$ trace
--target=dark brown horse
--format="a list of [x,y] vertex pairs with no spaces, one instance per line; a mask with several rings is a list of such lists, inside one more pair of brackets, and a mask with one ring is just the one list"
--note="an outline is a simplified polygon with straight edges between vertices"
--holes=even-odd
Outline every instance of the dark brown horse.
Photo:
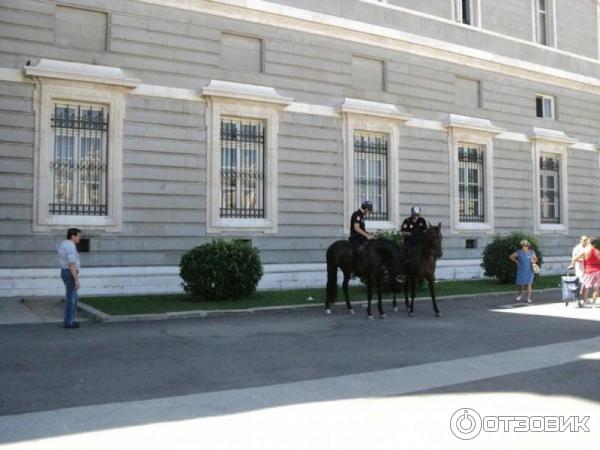
[[378,302],[378,308],[381,318],[385,317],[382,305],[382,294],[386,279],[395,280],[403,266],[403,253],[401,248],[391,241],[384,239],[376,239],[370,241],[360,249],[357,260],[358,267],[353,266],[351,242],[344,240],[336,241],[327,249],[327,282],[325,307],[328,314],[331,312],[330,305],[335,302],[337,295],[337,270],[341,268],[343,275],[343,289],[347,308],[350,313],[354,313],[348,294],[348,284],[352,275],[358,270],[367,287],[368,306],[367,311],[368,317],[372,319],[371,305],[373,289],[377,290]]
[[[411,317],[414,313],[414,301],[416,293],[416,285],[423,281],[427,281],[433,305],[433,309],[436,317],[441,316],[436,300],[435,287],[435,272],[437,259],[443,257],[442,244],[441,222],[436,226],[429,225],[427,229],[411,250],[407,252],[406,259],[403,272],[405,276],[405,305]],[[409,288],[410,290],[411,300],[409,305]],[[394,300],[394,308],[396,304]]]

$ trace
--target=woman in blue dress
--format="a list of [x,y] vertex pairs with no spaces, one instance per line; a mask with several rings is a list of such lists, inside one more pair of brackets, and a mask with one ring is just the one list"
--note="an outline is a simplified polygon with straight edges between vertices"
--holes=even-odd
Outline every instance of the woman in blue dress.
[[517,264],[517,270],[515,283],[518,287],[518,296],[516,297],[516,301],[521,301],[522,297],[522,292],[525,288],[527,291],[527,303],[532,303],[531,296],[534,274],[532,265],[537,262],[537,257],[534,251],[530,247],[528,240],[522,240],[520,243],[520,249],[510,255],[510,259]]

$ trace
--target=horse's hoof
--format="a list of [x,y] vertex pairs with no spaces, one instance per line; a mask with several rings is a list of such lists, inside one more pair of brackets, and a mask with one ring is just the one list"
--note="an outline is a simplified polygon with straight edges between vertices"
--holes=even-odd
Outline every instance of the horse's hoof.
[[441,317],[442,313],[441,315],[441,312],[437,311],[439,312],[435,312],[435,317]]
[[414,313],[412,312],[410,312],[409,311],[408,316],[412,318],[413,316],[414,318]]
[[398,308],[396,307],[394,307],[393,310],[394,312],[398,312]]
[[380,314],[380,317],[378,317],[382,320],[384,320],[386,318],[386,314]]
[[375,318],[371,315],[368,315],[368,320],[372,320]]
[[328,314],[331,314],[331,310],[330,309],[326,309],[325,313],[326,311],[326,314],[330,315]]
[[349,309],[348,312],[349,310],[349,314],[354,315],[355,313],[353,309]]

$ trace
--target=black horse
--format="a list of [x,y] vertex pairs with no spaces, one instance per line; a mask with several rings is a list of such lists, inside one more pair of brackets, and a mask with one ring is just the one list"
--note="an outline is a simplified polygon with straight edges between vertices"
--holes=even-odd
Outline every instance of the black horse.
[[[436,226],[429,225],[413,248],[408,251],[403,269],[403,273],[405,277],[405,305],[411,317],[414,313],[414,302],[416,291],[416,285],[425,280],[428,282],[429,289],[436,317],[441,316],[436,300],[435,287],[435,272],[437,259],[443,257],[442,244],[441,222]],[[410,290],[411,300],[409,305],[409,288]],[[394,308],[396,308],[396,303],[394,299]]]
[[358,254],[357,263],[358,267],[354,267],[352,256],[352,246],[348,240],[340,240],[335,242],[327,249],[327,282],[325,307],[328,314],[330,313],[330,305],[335,302],[337,295],[337,269],[341,268],[343,275],[343,289],[347,308],[350,313],[354,313],[348,294],[348,284],[352,274],[358,270],[367,287],[368,306],[367,311],[368,317],[372,319],[371,304],[373,291],[375,287],[378,297],[378,308],[381,318],[385,317],[382,306],[382,299],[383,289],[386,279],[392,280],[390,284],[394,285],[394,281],[399,274],[403,266],[402,249],[394,243],[385,239],[376,239],[370,241],[362,247]]

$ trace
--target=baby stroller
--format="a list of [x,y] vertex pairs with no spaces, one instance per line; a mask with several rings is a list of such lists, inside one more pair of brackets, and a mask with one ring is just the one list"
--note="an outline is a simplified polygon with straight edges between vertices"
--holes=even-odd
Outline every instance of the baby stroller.
[[580,285],[581,287],[579,278],[575,274],[575,270],[572,266],[567,268],[567,274],[561,277],[561,283],[562,299],[565,303],[565,306],[568,306],[570,301],[576,301],[579,299]]

